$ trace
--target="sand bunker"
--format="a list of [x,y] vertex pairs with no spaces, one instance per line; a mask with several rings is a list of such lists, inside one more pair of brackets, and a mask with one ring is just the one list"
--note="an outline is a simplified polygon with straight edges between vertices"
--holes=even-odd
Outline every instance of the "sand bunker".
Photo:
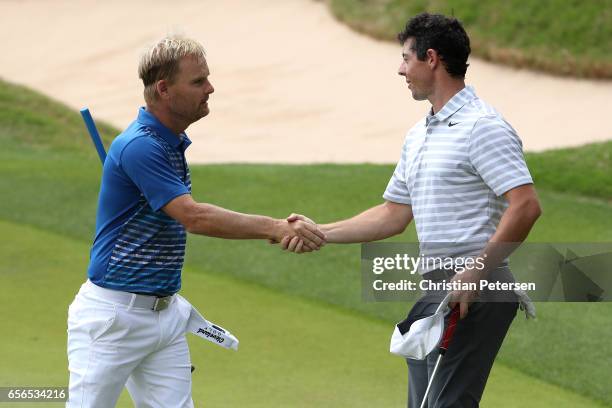
[[[427,111],[427,103],[413,101],[402,78],[396,74],[401,58],[399,45],[376,41],[356,33],[335,21],[323,3],[306,0],[250,0],[153,2],[147,1],[60,1],[0,1],[0,39],[4,53],[0,67],[0,76],[7,80],[30,86],[75,108],[89,106],[95,119],[103,119],[122,129],[132,120],[142,102],[142,87],[136,72],[138,57],[144,47],[169,32],[180,32],[202,41],[206,45],[215,91],[210,100],[211,115],[187,130],[195,143],[188,151],[191,162],[273,162],[279,163],[356,162],[390,163],[397,161],[405,131]],[[481,96],[498,108],[519,132],[528,151],[575,145],[612,138],[609,121],[603,110],[612,94],[612,82],[566,79],[507,68],[472,59],[467,79]]]

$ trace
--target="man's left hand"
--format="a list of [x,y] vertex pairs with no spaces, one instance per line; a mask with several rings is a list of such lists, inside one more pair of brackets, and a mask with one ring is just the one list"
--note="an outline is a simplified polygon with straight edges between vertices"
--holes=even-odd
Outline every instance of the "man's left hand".
[[[479,290],[457,290],[452,292],[451,297],[450,307],[453,308],[457,305],[459,305],[460,311],[460,318],[462,319],[467,316],[470,303],[477,299],[479,295]],[[451,282],[461,282],[462,285],[467,284],[474,283],[478,289],[480,281],[482,278],[482,271],[472,269],[468,269],[461,273],[457,273],[451,280]]]

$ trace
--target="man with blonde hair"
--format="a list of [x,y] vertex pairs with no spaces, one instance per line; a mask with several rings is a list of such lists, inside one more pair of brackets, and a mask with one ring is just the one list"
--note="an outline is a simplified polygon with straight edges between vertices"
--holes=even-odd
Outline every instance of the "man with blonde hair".
[[185,334],[193,307],[177,293],[180,288],[187,232],[228,239],[266,239],[272,241],[298,237],[313,251],[325,243],[325,236],[313,224],[303,221],[291,223],[286,220],[235,212],[210,204],[197,202],[192,198],[190,175],[184,153],[191,142],[185,133],[188,126],[209,114],[208,100],[214,89],[209,79],[209,70],[202,45],[189,38],[169,37],[161,40],[144,54],[139,64],[139,76],[143,80],[146,107],[140,108],[136,119],[111,145],[104,166],[98,204],[95,239],[92,246],[87,280],[70,306],[68,316],[68,353],[70,380],[68,407],[113,407],[125,385],[137,407],[192,407],[190,360]]

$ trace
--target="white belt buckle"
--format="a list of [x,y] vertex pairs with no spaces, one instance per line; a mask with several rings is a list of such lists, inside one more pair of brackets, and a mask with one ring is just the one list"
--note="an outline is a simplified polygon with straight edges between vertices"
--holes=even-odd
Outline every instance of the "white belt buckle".
[[171,300],[171,296],[167,296],[167,297],[156,298],[156,299],[152,308],[153,311],[161,311],[166,309],[169,305]]

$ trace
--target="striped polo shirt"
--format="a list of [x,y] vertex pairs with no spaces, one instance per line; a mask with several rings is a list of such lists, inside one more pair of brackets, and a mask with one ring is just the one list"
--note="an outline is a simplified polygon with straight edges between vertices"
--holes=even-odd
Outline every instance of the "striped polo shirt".
[[97,212],[95,240],[92,247],[88,272],[89,279],[96,285],[111,289],[137,293],[164,295],[176,293],[180,288],[186,241],[186,231],[181,224],[160,210],[174,198],[191,192],[191,179],[184,152],[191,142],[184,133],[177,135],[163,125],[153,114],[141,108],[135,121],[112,142],[104,165]]
[[407,132],[400,159],[382,197],[388,201],[411,205],[422,256],[452,257],[477,256],[494,233],[507,204],[502,195],[513,188],[533,182],[525,162],[520,138],[510,124],[492,107],[477,97],[472,87],[465,87],[451,98],[436,115],[431,112]]

